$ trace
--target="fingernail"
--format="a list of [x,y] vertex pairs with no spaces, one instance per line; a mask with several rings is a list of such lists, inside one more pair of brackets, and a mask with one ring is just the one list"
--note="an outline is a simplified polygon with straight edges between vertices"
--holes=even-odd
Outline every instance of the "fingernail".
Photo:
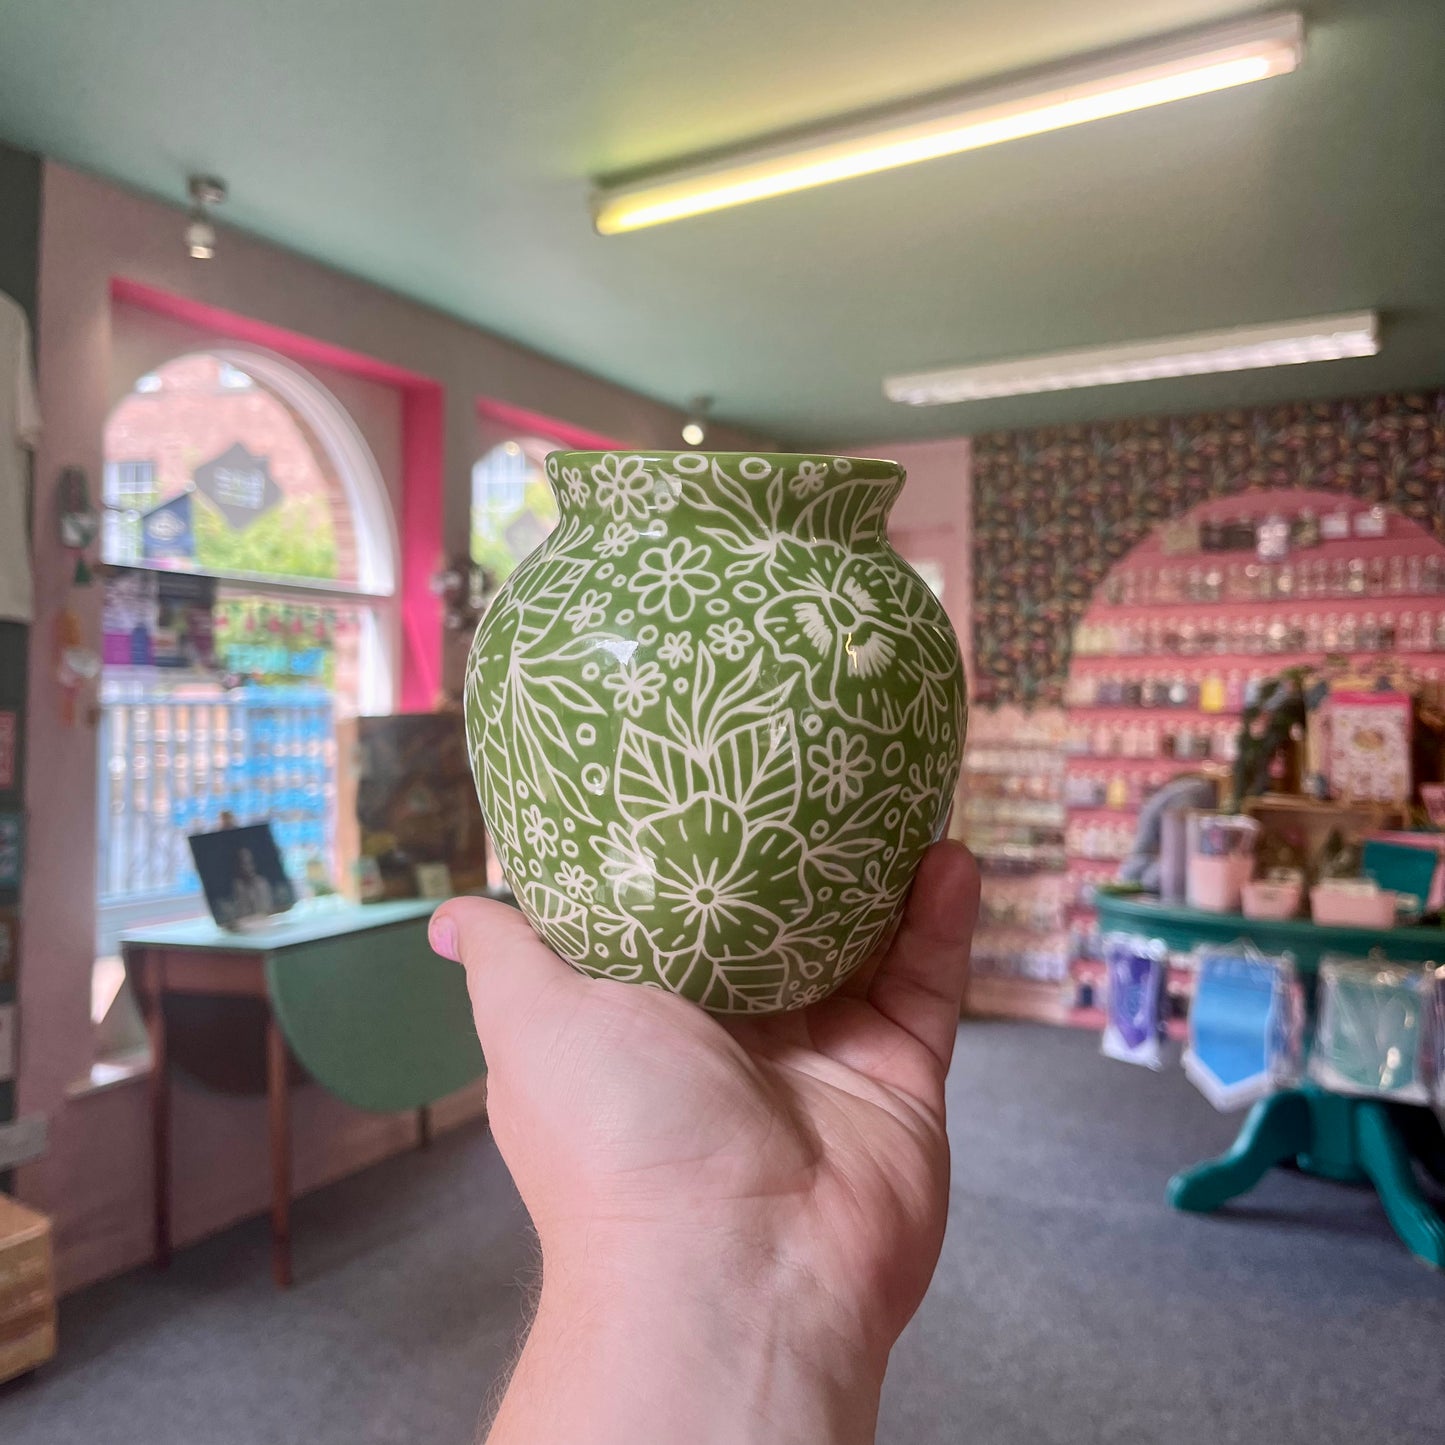
[[429,943],[435,953],[454,962],[460,962],[460,953],[458,933],[455,923],[447,916],[433,916],[429,928]]

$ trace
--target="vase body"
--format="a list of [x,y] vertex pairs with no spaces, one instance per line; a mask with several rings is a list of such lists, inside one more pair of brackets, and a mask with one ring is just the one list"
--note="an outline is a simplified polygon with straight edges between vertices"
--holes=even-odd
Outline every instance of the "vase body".
[[826,995],[891,935],[924,848],[942,833],[959,771],[967,702],[956,637],[936,596],[887,544],[883,527],[904,475],[894,462],[742,453],[553,453],[546,467],[561,512],[557,529],[508,579],[478,626],[468,665],[464,711],[479,797],[502,868],[530,924],[561,957],[588,974],[672,990],[717,1013],[767,1013],[804,1006]]

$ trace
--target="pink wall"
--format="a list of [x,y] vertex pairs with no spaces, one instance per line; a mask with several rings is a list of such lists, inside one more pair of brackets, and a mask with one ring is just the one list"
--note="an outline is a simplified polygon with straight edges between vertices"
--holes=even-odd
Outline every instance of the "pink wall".
[[[20,974],[22,1037],[19,1106],[48,1119],[51,1146],[44,1159],[20,1171],[20,1194],[55,1217],[58,1270],[65,1289],[141,1262],[148,1254],[149,1203],[144,1181],[150,1164],[144,1089],[131,1083],[102,1094],[72,1088],[89,1077],[93,1049],[88,1008],[93,957],[96,737],[88,718],[62,727],[52,643],[59,614],[69,602],[93,645],[99,643],[98,589],[69,594],[70,567],[55,537],[55,484],[62,465],[82,465],[98,492],[104,422],[127,357],[117,349],[110,285],[118,278],[278,327],[439,383],[439,388],[407,403],[436,410],[411,432],[440,431],[445,471],[444,534],[448,551],[466,548],[470,476],[477,445],[476,399],[482,394],[641,446],[674,445],[683,415],[273,246],[227,230],[214,261],[198,265],[183,250],[180,211],[50,163],[44,180],[38,344],[40,390],[45,429],[36,464],[36,615],[31,656],[27,864],[23,903],[25,938]],[[262,1103],[177,1090],[174,1214],[178,1241],[192,1240],[262,1208],[266,1193]],[[302,1190],[361,1166],[410,1141],[410,1120],[356,1113],[313,1089],[301,1090],[294,1137],[297,1183]],[[444,1119],[481,1107],[479,1088],[440,1113]],[[759,445],[758,440],[719,430],[718,445]],[[403,532],[416,498],[401,497]]]
[[924,442],[885,443],[850,449],[854,454],[896,460],[906,469],[907,481],[890,518],[889,535],[896,549],[911,562],[931,562],[943,569],[943,602],[959,638],[966,668],[972,664],[970,648],[972,583],[971,562],[971,449],[967,436]]

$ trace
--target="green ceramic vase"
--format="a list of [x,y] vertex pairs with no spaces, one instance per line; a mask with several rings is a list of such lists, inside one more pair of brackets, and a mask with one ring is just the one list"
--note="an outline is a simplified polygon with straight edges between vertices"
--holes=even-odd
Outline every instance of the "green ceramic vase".
[[695,453],[562,452],[546,460],[561,519],[554,532],[508,579],[478,627],[468,664],[465,709],[473,769],[494,848],[527,919],[556,953],[587,974],[674,991],[719,1014],[766,1013],[802,1007],[827,995],[892,933],[924,848],[942,833],[958,776],[967,706],[957,639],[936,596],[886,542],[885,521],[905,478],[896,462],[821,456]]

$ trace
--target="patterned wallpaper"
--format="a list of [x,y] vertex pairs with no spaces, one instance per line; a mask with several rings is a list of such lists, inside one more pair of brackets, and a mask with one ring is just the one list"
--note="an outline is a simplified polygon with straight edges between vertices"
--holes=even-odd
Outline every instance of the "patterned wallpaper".
[[1445,542],[1445,390],[1187,416],[1150,418],[978,436],[973,444],[974,642],[976,701],[988,705],[1016,703],[1029,707],[1061,704],[1074,626],[1109,567],[1162,522],[1208,499],[1260,488],[1296,487],[1335,491],[1394,506]]

